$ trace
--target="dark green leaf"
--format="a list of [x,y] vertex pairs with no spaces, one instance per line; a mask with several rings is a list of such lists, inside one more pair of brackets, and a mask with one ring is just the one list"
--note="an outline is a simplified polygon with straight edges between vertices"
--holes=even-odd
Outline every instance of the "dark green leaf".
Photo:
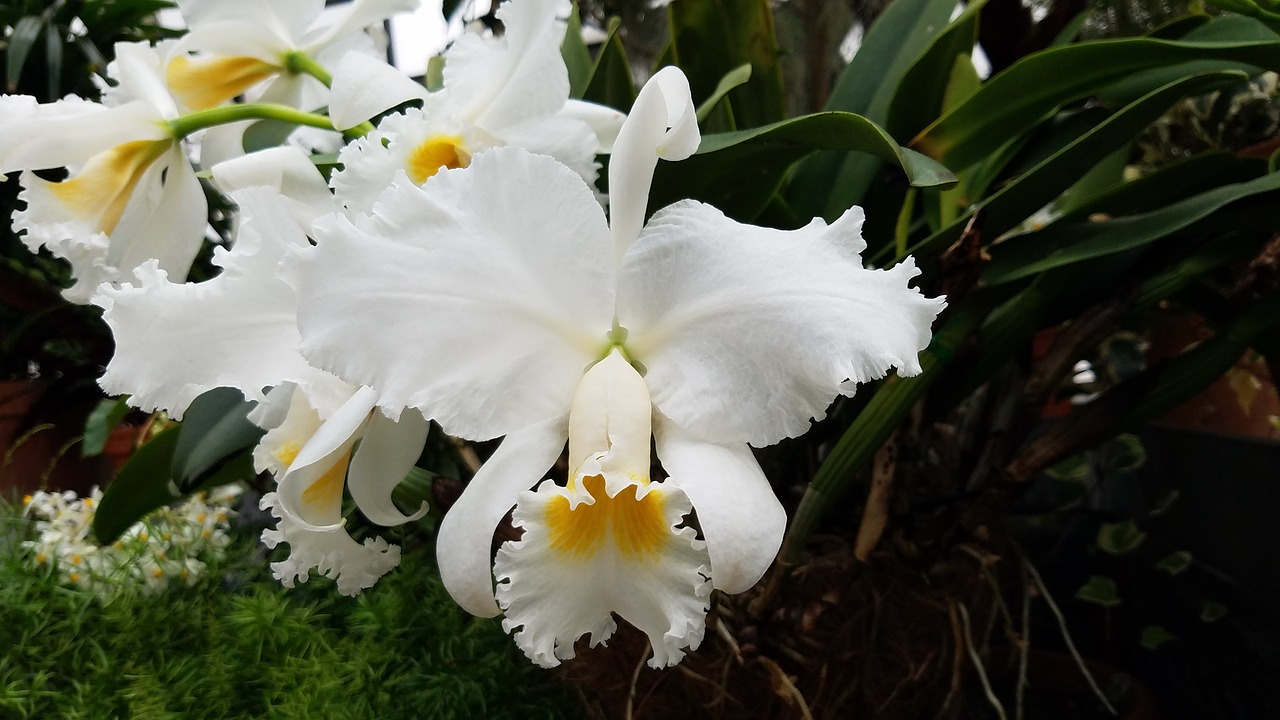
[[1177,576],[1189,568],[1193,560],[1191,553],[1184,551],[1175,551],[1162,559],[1155,564],[1156,569],[1160,570],[1174,576]]
[[894,94],[885,119],[885,128],[892,136],[901,138],[913,137],[943,114],[946,95],[958,58],[967,59],[976,44],[979,12],[987,0],[969,3],[964,12],[947,26],[908,70]]
[[1121,604],[1117,586],[1114,580],[1108,577],[1095,575],[1089,578],[1076,592],[1074,598],[1104,607],[1115,607]]
[[14,26],[12,33],[8,40],[8,45],[6,57],[6,83],[7,91],[11,93],[16,92],[28,56],[44,26],[43,22],[39,16],[29,15],[21,18]]
[[713,204],[731,217],[743,221],[753,220],[765,206],[792,164],[817,149],[835,148],[869,153],[901,167],[913,185],[932,186],[955,183],[955,178],[946,169],[916,153],[900,148],[883,130],[864,118],[853,114],[828,112],[804,116],[765,127],[729,133],[704,135],[696,155],[677,163],[660,163],[655,174],[650,206],[657,209],[686,196]]
[[61,90],[64,40],[58,28],[54,23],[45,26],[45,37],[48,97],[52,99],[59,98],[62,94]]
[[744,86],[729,92],[728,100],[736,127],[717,128],[724,130],[762,126],[785,119],[785,109],[782,78],[770,0],[719,0],[715,2],[678,0],[668,7],[675,62],[689,78],[692,94],[695,99],[711,97],[724,76],[743,64],[750,65],[750,79]]
[[1144,541],[1146,536],[1131,519],[1115,523],[1104,523],[1099,529],[1097,537],[1097,543],[1102,550],[1113,555],[1124,555],[1136,549]]
[[217,388],[200,395],[189,407],[183,419],[181,438],[175,450],[171,474],[183,492],[188,492],[204,482],[208,475],[217,471],[232,457],[255,446],[265,432],[246,418],[254,404],[245,400],[240,391],[232,388]]
[[619,22],[615,17],[609,24],[607,39],[599,51],[589,79],[582,96],[584,100],[606,105],[625,112],[629,111],[636,97],[636,89],[625,49],[618,35]]
[[592,62],[588,48],[582,39],[582,29],[576,1],[569,17],[564,39],[561,45],[561,54],[564,60],[568,73],[570,82],[570,97],[581,98],[591,77],[592,67]]
[[115,479],[107,486],[93,520],[93,532],[99,543],[109,544],[145,515],[172,502],[180,497],[171,479],[170,471],[181,427],[174,427],[161,432],[140,448],[121,469]]
[[1067,103],[1084,98],[1136,72],[1197,60],[1226,60],[1246,63],[1268,69],[1280,68],[1280,41],[1172,41],[1149,38],[1132,38],[1070,45],[1046,50],[1027,57],[991,79],[963,104],[946,114],[912,141],[912,146],[947,164],[962,168],[978,161]]
[[[897,93],[908,70],[929,44],[945,27],[955,3],[950,0],[896,0],[889,4],[864,37],[857,53],[841,75],[827,103],[826,110],[849,112],[861,115],[876,123],[885,123],[892,99]],[[881,164],[874,158],[850,157],[843,153],[829,152],[814,156],[798,168],[787,193],[787,200],[801,217],[822,216],[831,221],[850,206],[860,202]]]
[[[1151,93],[1110,116],[1088,131],[1080,132],[1069,126],[1063,138],[1066,144],[1057,150],[1050,146],[1051,154],[978,205],[978,210],[983,213],[982,228],[987,237],[993,239],[1015,227],[1034,212],[1056,198],[1103,159],[1128,143],[1132,137],[1165,112],[1168,107],[1181,97],[1198,92],[1239,76],[1233,73],[1212,73],[1182,79]],[[966,216],[943,228],[911,249],[912,254],[929,255],[952,244],[960,235],[968,221]],[[987,283],[1001,270],[988,268]],[[1005,260],[1009,265],[1002,266],[1006,273],[1013,262]],[[1000,246],[1001,253],[1007,252],[1006,243]],[[1001,259],[992,264],[1000,266]],[[1059,226],[1055,224],[1045,231]]]
[[[1056,223],[1040,231],[1011,238],[1000,245],[983,275],[983,281],[992,285],[1010,282],[1055,268],[1144,246],[1210,217],[1232,203],[1280,190],[1280,173],[1272,173],[1252,181],[1224,186],[1195,196],[1152,212],[1100,222]],[[1253,213],[1262,222],[1266,208],[1261,206]]]
[[1140,643],[1143,648],[1154,650],[1160,647],[1170,641],[1176,639],[1176,636],[1163,627],[1158,625],[1148,625],[1143,628],[1141,635]]
[[703,101],[698,107],[696,113],[699,122],[704,121],[720,101],[727,95],[729,91],[748,82],[751,76],[751,64],[743,64],[728,72],[720,81],[710,96]]
[[1222,619],[1227,613],[1227,607],[1222,603],[1211,600],[1205,600],[1201,608],[1200,617],[1201,621],[1208,623],[1213,623]]
[[124,397],[101,400],[87,418],[83,441],[81,447],[83,457],[91,457],[100,455],[104,450],[111,432],[118,426],[130,409]]

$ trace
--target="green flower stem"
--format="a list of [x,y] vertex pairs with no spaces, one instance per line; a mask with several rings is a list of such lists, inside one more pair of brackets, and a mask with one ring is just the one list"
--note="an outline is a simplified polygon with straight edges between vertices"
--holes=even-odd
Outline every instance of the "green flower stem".
[[308,75],[318,80],[327,87],[331,87],[333,79],[331,73],[307,54],[300,51],[294,51],[284,55],[284,63],[287,71],[296,75],[301,74]]
[[[182,138],[198,131],[230,123],[246,120],[273,120],[297,125],[314,127],[326,130],[336,130],[329,118],[323,115],[303,111],[283,105],[263,103],[247,103],[224,106],[183,116],[169,122],[170,127],[175,137]],[[361,137],[367,132],[359,126],[343,132],[350,137]]]

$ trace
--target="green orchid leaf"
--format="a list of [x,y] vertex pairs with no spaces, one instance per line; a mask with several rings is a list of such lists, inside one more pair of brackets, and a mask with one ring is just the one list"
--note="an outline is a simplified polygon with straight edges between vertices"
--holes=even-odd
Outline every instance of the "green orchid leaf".
[[82,457],[91,457],[99,455],[104,451],[111,432],[118,426],[130,409],[126,401],[126,397],[102,399],[87,418],[81,449]]
[[[188,409],[181,424],[182,432],[174,453],[171,474],[181,491],[188,492],[200,485],[211,475],[218,472],[233,458],[256,445],[266,431],[246,419],[255,404],[245,400],[240,391],[232,388],[217,388],[200,395]],[[253,476],[251,462],[249,470],[235,479],[246,479]]]
[[[895,137],[913,137],[939,117],[948,105],[946,101],[957,59],[969,56],[977,42],[979,12],[987,0],[972,3],[933,40],[924,52],[907,71],[891,101],[885,120],[885,129]],[[951,106],[957,104],[962,98],[952,98]]]
[[656,209],[684,198],[692,198],[714,205],[740,222],[754,219],[766,206],[792,164],[816,150],[836,148],[867,153],[900,167],[914,186],[934,186],[955,184],[956,178],[943,167],[919,154],[899,147],[884,130],[865,118],[849,113],[824,112],[800,117],[760,128],[729,133],[704,135],[696,155],[677,163],[658,163],[649,207]]
[[[1280,173],[1270,173],[1254,180],[1220,187],[1147,213],[1097,222],[1055,223],[1039,231],[1010,238],[993,250],[993,257],[982,276],[984,283],[995,285],[1011,282],[1066,265],[1142,247],[1214,216],[1231,204],[1280,191]],[[1256,207],[1245,207],[1231,216],[1234,220],[1226,225],[1243,229],[1244,223],[1263,225],[1274,218],[1274,206],[1259,199]]]
[[[1199,93],[1241,77],[1237,72],[1209,74],[1184,78],[1161,88],[1114,113],[1088,131],[1081,131],[1070,121],[1061,133],[1054,135],[1044,152],[1047,156],[979,204],[975,210],[983,214],[982,231],[991,240],[1015,227],[1033,213],[1055,199],[1105,158],[1124,146],[1139,132],[1165,112],[1170,105],[1185,96]],[[969,221],[967,215],[936,232],[909,250],[910,254],[928,256],[955,243]],[[1029,149],[1024,151],[1035,159],[1040,151]],[[1084,124],[1093,122],[1091,113],[1083,117]]]
[[696,111],[696,115],[700,123],[706,120],[707,118],[729,91],[744,84],[749,81],[752,72],[750,64],[743,64],[725,74],[710,96],[699,105]]
[[108,545],[147,514],[180,498],[180,494],[171,479],[171,467],[181,428],[173,427],[160,433],[138,449],[106,488],[93,520],[93,532],[99,543]]
[[592,71],[592,61],[589,50],[583,41],[581,22],[576,1],[569,16],[565,35],[561,45],[561,53],[568,72],[570,83],[570,98],[581,98],[590,80]]
[[11,93],[16,92],[28,57],[31,51],[44,28],[44,23],[38,15],[29,15],[21,18],[14,24],[12,33],[8,39],[6,59],[6,90]]
[[1093,575],[1075,592],[1074,597],[1079,600],[1109,608],[1119,606],[1121,602],[1117,586],[1114,580],[1105,576]]
[[1141,632],[1140,642],[1141,646],[1146,649],[1154,650],[1177,638],[1164,627],[1159,625],[1146,625]]
[[625,50],[618,34],[619,20],[615,18],[609,22],[607,39],[599,50],[581,99],[615,108],[624,112],[629,111],[636,97],[637,92]]
[[1146,538],[1146,534],[1131,520],[1125,520],[1117,523],[1104,523],[1099,529],[1097,537],[1097,543],[1102,550],[1110,554],[1119,556],[1131,552],[1141,545]]
[[1053,48],[1028,56],[990,80],[967,101],[940,118],[912,141],[911,146],[950,166],[965,167],[979,161],[1068,103],[1083,99],[1135,73],[1191,61],[1222,60],[1246,63],[1267,69],[1280,68],[1280,40],[1200,41],[1174,41],[1151,38],[1131,38],[1077,44]]
[[[825,109],[859,114],[876,123],[886,123],[893,99],[903,85],[903,78],[932,41],[946,28],[955,3],[948,0],[897,0],[890,3],[867,32],[855,56],[837,81]],[[840,152],[824,152],[806,161],[797,169],[787,192],[787,200],[802,217],[822,216],[831,221],[849,207],[862,201],[881,164],[877,158],[852,157]]]
[[763,126],[782,120],[786,115],[782,76],[770,0],[721,0],[711,2],[679,0],[668,7],[674,61],[687,75],[694,98],[712,97],[724,76],[743,64],[750,65],[750,79],[743,86],[728,92],[729,114],[734,126],[708,127],[710,131]]
[[1205,600],[1202,605],[1200,616],[1201,621],[1207,623],[1214,623],[1226,616],[1228,610],[1225,604],[1211,600]]
[[1191,566],[1193,559],[1191,553],[1184,551],[1176,551],[1159,560],[1154,567],[1173,576],[1177,576],[1186,570]]

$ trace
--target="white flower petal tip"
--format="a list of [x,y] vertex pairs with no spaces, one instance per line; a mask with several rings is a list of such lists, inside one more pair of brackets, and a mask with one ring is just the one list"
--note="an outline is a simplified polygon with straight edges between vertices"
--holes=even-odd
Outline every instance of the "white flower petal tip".
[[692,528],[679,527],[692,507],[680,488],[665,483],[632,483],[611,497],[601,476],[594,476],[570,489],[545,482],[537,490],[521,493],[512,521],[525,530],[522,539],[499,548],[494,567],[497,600],[507,614],[502,624],[529,658],[545,668],[575,656],[574,643],[586,634],[592,647],[607,641],[617,627],[611,613],[615,613],[648,635],[654,654],[648,664],[656,669],[677,664],[688,650],[696,649],[703,637],[711,590],[710,565],[706,547]]
[[262,539],[267,548],[274,548],[282,542],[290,545],[290,555],[285,561],[271,563],[272,575],[286,587],[294,588],[295,582],[306,582],[312,569],[327,577],[334,579],[341,595],[353,596],[374,585],[380,578],[399,564],[401,557],[399,546],[389,544],[382,538],[368,538],[362,545],[353,540],[341,526],[310,531],[296,523],[276,507],[278,499],[274,492],[263,496],[260,505],[263,510],[270,510],[279,521],[276,528],[263,530]]
[[338,130],[345,130],[402,103],[412,100],[425,100],[428,94],[426,88],[392,66],[380,60],[357,53],[347,53],[334,74],[330,103],[330,118]]

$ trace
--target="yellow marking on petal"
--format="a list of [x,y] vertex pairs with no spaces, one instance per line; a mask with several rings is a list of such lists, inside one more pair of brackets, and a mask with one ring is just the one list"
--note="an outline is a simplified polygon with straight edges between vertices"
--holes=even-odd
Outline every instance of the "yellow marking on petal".
[[34,498],[31,494],[27,494],[23,496],[22,502],[23,506],[27,506],[32,502]]
[[175,97],[186,106],[196,110],[203,110],[218,106],[242,94],[249,89],[281,71],[280,67],[252,57],[222,57],[218,56],[194,58],[180,54],[171,59],[165,69],[166,82]]
[[35,559],[37,564],[45,564],[48,560],[48,556],[42,553],[37,554]]
[[139,540],[143,541],[143,542],[147,541],[149,536],[147,532],[143,531],[138,536]]
[[157,567],[152,571],[152,575],[157,578],[163,577],[164,573],[163,568]]
[[321,512],[335,506],[340,506],[345,479],[351,453],[347,453],[322,475],[302,491],[301,498],[303,503],[312,507]]
[[93,498],[89,497],[83,499],[83,503],[85,508],[92,508],[94,503]]
[[71,556],[70,561],[73,565],[79,565],[82,561],[82,557],[77,554]]
[[69,580],[73,582],[78,582],[80,578],[80,574],[72,572],[69,576]]
[[273,454],[276,459],[286,468],[290,467],[302,448],[301,444],[294,442],[286,442],[277,450]]
[[[172,146],[172,140],[140,140],[125,143],[93,156],[75,177],[59,183],[50,183],[50,190],[73,214],[83,217],[96,218],[96,230],[110,235],[118,222],[133,192],[146,170]],[[86,507],[92,504],[86,499]]]
[[406,173],[414,183],[421,185],[441,169],[457,169],[469,166],[471,159],[471,154],[460,136],[437,134],[431,136],[412,150],[406,164]]
[[637,485],[628,486],[611,499],[605,490],[604,480],[600,475],[583,479],[583,487],[596,501],[592,504],[582,503],[571,510],[568,498],[556,497],[547,505],[544,518],[549,530],[551,548],[560,554],[580,559],[589,558],[601,549],[607,537],[611,537],[619,552],[633,560],[660,555],[672,533],[664,517],[664,503],[659,493],[652,492],[637,500]]

